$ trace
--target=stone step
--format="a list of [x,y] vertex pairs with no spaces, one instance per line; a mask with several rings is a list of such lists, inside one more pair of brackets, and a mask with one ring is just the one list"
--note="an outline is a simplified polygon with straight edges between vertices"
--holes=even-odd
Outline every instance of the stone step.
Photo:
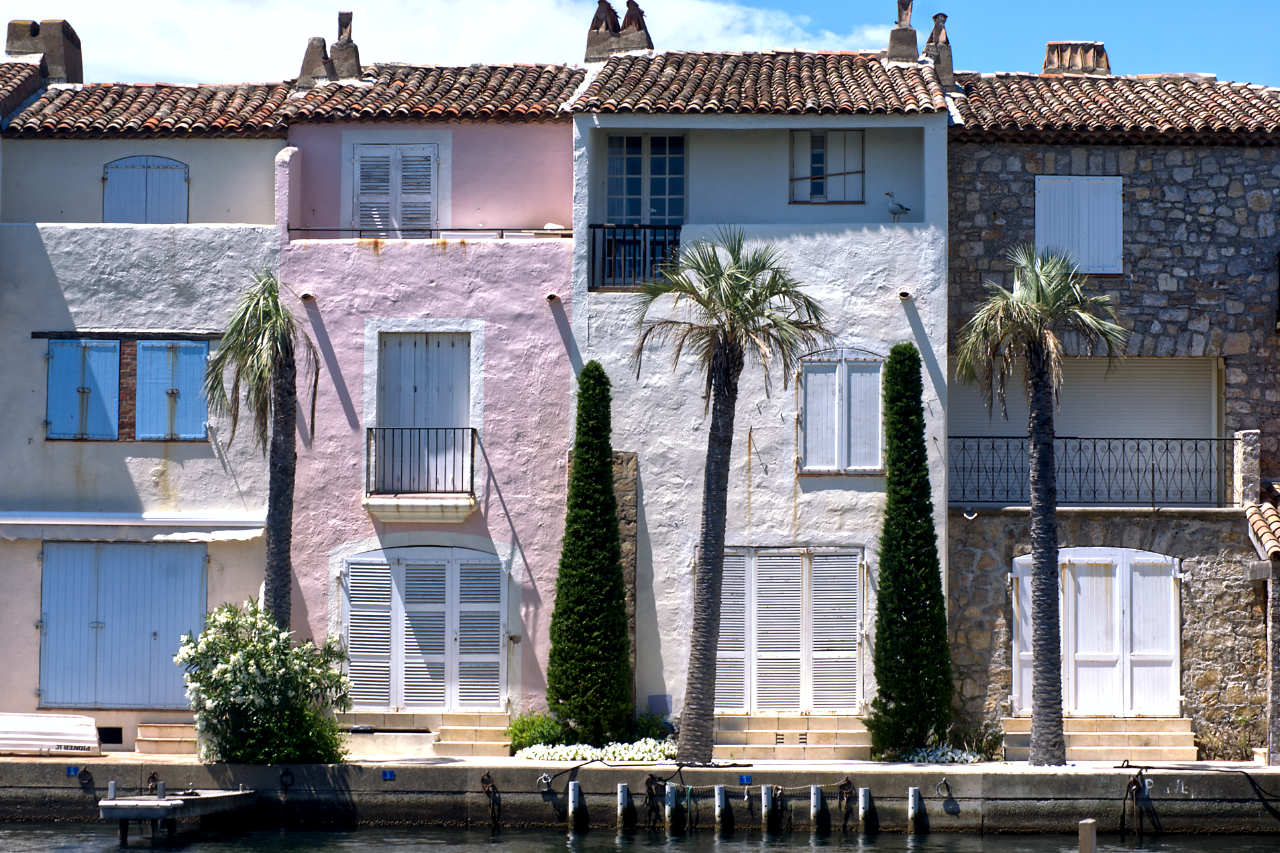
[[459,714],[447,713],[442,715],[443,719],[440,725],[444,727],[497,727],[505,729],[510,725],[510,714],[463,713]]
[[197,742],[195,737],[187,738],[152,738],[136,737],[135,742],[135,752],[146,754],[197,754]]
[[468,742],[442,741],[434,744],[435,755],[449,757],[481,756],[492,757],[509,756],[511,752],[509,743],[501,742]]
[[[1089,732],[1106,733],[1160,732],[1192,733],[1192,721],[1187,718],[1123,718],[1101,717],[1065,717],[1064,722],[1064,732],[1068,734]],[[1005,734],[1021,733],[1030,734],[1032,720],[1028,717],[1007,717],[1000,720]]]
[[1110,761],[1127,759],[1131,762],[1146,762],[1150,761],[1171,762],[1193,762],[1197,760],[1198,750],[1194,747],[1170,747],[1078,748],[1067,747],[1066,752],[1067,761]]
[[472,727],[468,728],[449,726],[442,726],[437,733],[439,742],[496,742],[509,743],[505,728],[493,727]]
[[401,732],[376,732],[372,733],[343,733],[343,739],[351,758],[390,758],[413,757],[435,757],[436,753],[434,748],[437,735],[433,733]]
[[339,725],[345,728],[355,725],[367,725],[379,731],[435,732],[442,724],[443,714],[387,713],[343,713],[335,715]]
[[137,731],[137,737],[151,739],[196,739],[196,733],[194,724],[157,723],[139,723]]
[[784,731],[867,731],[862,717],[850,715],[717,715],[715,719],[715,728],[716,732],[727,731],[765,731],[769,732]]
[[715,733],[714,745],[739,746],[871,746],[871,737],[869,731],[758,731],[719,731]]
[[752,760],[807,761],[840,761],[871,760],[871,745],[861,746],[846,745],[806,746],[745,746],[717,745],[713,748],[713,760]]

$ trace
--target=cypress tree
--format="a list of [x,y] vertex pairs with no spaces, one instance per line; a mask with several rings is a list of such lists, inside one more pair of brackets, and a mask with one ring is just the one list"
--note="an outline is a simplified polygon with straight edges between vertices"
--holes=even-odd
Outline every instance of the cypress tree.
[[953,681],[925,441],[920,354],[912,343],[894,345],[885,366],[883,386],[886,447],[886,504],[879,546],[879,587],[876,611],[874,667],[878,691],[866,724],[872,735],[873,753],[895,757],[944,738],[951,716]]
[[610,406],[610,381],[598,361],[586,363],[579,377],[575,441],[569,476],[566,519],[550,631],[551,644],[547,672],[547,697],[551,712],[568,725],[580,740],[596,744],[623,736],[629,728],[634,712],[631,697],[630,645],[628,636],[619,528],[613,484]]

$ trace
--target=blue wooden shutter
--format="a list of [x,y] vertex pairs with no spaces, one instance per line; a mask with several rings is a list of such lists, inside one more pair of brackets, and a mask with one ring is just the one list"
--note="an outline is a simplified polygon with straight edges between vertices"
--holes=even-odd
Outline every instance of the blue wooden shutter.
[[156,709],[187,709],[189,705],[182,669],[173,659],[185,634],[198,635],[203,629],[207,606],[206,545],[193,543],[166,543],[141,546],[151,549],[148,582],[153,594],[149,597],[148,632],[144,640],[147,646],[148,695],[145,699],[146,707]]
[[98,629],[100,640],[97,663],[98,675],[97,707],[111,708],[144,708],[149,700],[150,650],[150,612],[152,597],[164,595],[165,591],[157,588],[151,576],[150,567],[153,545],[138,543],[102,544],[99,554],[100,561],[97,621],[103,626]]
[[146,157],[146,223],[151,224],[184,224],[188,222],[188,167],[179,161],[158,157]]
[[180,341],[139,341],[137,362],[136,435],[139,440],[201,440],[207,436],[207,405],[202,392],[202,383],[208,352],[208,344],[204,342]]
[[148,341],[138,341],[137,348],[136,417],[135,435],[138,440],[163,440],[168,433],[169,407],[168,391],[171,386],[170,352],[164,342]]
[[100,631],[97,627],[97,545],[88,543],[63,543],[45,542],[43,548],[41,599],[40,707],[87,708],[95,705],[97,686],[97,644]]
[[85,341],[83,387],[88,389],[82,396],[84,438],[114,440],[118,438],[119,394],[119,352],[120,346],[118,341]]
[[50,340],[49,346],[47,397],[47,437],[52,438],[76,438],[82,434],[80,417],[81,413],[78,389],[82,373],[83,348],[80,341]]
[[175,362],[175,387],[178,391],[176,398],[175,433],[180,440],[201,440],[207,438],[208,406],[202,388],[205,369],[208,361],[208,342],[174,342]]
[[147,223],[147,178],[146,157],[129,157],[107,164],[104,169],[104,190],[103,223]]

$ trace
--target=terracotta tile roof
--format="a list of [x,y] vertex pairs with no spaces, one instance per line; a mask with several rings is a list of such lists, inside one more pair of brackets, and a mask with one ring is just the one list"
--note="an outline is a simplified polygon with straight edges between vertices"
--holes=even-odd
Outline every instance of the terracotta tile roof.
[[330,83],[307,91],[304,97],[290,99],[289,112],[294,121],[423,121],[461,119],[468,120],[542,121],[564,116],[561,110],[585,77],[584,69],[560,65],[475,65],[463,67],[423,66],[385,66],[367,67],[363,84]]
[[952,138],[961,141],[1010,141],[1051,143],[1129,142],[1171,144],[1280,143],[1280,89],[1225,82],[1191,76],[1111,77],[1020,74],[983,75],[959,73],[956,80],[962,91],[953,100],[964,125],[951,128]]
[[947,103],[941,86],[931,66],[887,65],[870,54],[802,52],[786,53],[665,53],[612,56],[573,107],[575,112],[700,114],[704,113],[833,114],[887,114],[947,112]]
[[38,64],[22,62],[0,62],[0,119],[17,108],[29,97],[39,89],[42,80]]
[[1256,503],[1245,503],[1246,518],[1254,540],[1260,552],[1265,554],[1267,559],[1280,559],[1280,513],[1276,508],[1277,496],[1273,486],[1264,483],[1260,502]]
[[287,83],[247,84],[189,86],[161,84],[134,85],[102,84],[51,87],[39,100],[15,118],[5,134],[11,136],[73,138],[134,137],[283,137],[287,131],[282,109],[291,89]]

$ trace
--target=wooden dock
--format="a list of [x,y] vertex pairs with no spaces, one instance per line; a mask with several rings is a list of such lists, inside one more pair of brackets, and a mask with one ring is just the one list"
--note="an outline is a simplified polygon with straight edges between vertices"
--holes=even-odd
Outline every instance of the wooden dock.
[[253,809],[257,802],[256,791],[195,790],[176,792],[164,795],[144,795],[122,798],[99,800],[99,808],[102,819],[118,821],[120,843],[126,845],[129,821],[151,821],[153,838],[158,822],[162,822],[170,839],[176,836],[178,820]]

